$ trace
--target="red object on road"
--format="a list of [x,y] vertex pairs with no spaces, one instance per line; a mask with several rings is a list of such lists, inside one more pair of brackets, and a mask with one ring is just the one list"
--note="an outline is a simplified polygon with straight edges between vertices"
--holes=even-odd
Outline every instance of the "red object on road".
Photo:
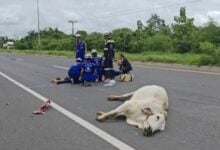
[[41,107],[37,110],[32,112],[34,114],[40,114],[40,115],[45,113],[46,110],[49,106],[51,102],[52,101],[48,100],[47,101],[43,103]]

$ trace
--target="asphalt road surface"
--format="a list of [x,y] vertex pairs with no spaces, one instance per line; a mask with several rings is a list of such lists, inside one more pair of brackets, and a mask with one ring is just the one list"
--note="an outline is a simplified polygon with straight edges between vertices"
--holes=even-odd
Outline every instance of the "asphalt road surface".
[[[139,66],[134,67],[133,73],[135,77],[133,82],[125,83],[117,82],[116,86],[112,87],[103,87],[104,83],[98,83],[91,87],[82,87],[78,85],[63,84],[58,86],[50,83],[50,80],[57,76],[66,77],[66,69],[72,64],[72,60],[62,57],[52,57],[23,55],[0,53],[0,73],[8,76],[46,98],[50,98],[55,103],[70,113],[80,117],[83,121],[87,121],[89,125],[84,126],[78,122],[69,118],[55,108],[51,108],[43,115],[32,115],[32,111],[36,110],[41,104],[41,100],[4,77],[0,74],[0,150],[83,150],[87,149],[92,150],[102,150],[120,149],[120,144],[122,149],[126,149],[148,150],[220,150],[220,74],[213,74],[194,72],[188,72],[145,67]],[[110,102],[106,101],[106,96],[113,94],[121,94],[133,91],[144,85],[151,85],[154,84],[162,86],[167,90],[169,98],[169,107],[168,118],[165,131],[157,133],[151,137],[144,137],[141,130],[133,126],[127,125],[124,119],[119,119],[108,121],[102,123],[95,121],[96,112],[101,111],[110,111],[122,103],[120,102]],[[97,129],[97,134],[92,132],[93,129]],[[61,66],[61,68],[55,67],[56,66]],[[92,126],[94,128],[87,129]]]

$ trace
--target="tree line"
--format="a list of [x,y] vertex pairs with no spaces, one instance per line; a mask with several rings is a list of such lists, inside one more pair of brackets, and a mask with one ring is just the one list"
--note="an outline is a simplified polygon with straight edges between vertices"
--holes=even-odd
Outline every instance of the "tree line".
[[[220,27],[211,17],[208,22],[202,26],[194,26],[194,18],[190,18],[186,16],[186,11],[185,7],[181,7],[179,11],[179,15],[174,16],[174,21],[171,25],[167,25],[164,19],[160,18],[157,14],[152,14],[150,18],[145,22],[138,20],[136,30],[132,30],[128,28],[122,28],[116,29],[112,31],[112,37],[115,41],[118,50],[130,53],[160,52],[175,53],[201,53],[210,55],[213,59],[214,63],[220,59]],[[56,28],[47,28],[40,31],[41,37],[41,50],[73,50],[73,44],[75,39],[70,35],[64,33]],[[77,31],[77,33],[80,33],[87,44],[89,50],[94,48],[99,50],[103,50],[103,34],[98,32],[88,33],[85,31]],[[37,32],[33,31],[29,31],[27,36],[21,39],[16,41],[15,49],[39,49],[38,44],[37,36]]]

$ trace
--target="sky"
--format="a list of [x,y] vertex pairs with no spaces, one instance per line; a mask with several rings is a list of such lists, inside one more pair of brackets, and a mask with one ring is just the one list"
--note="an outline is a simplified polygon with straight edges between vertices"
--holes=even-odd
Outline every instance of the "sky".
[[[128,27],[133,30],[136,29],[137,20],[141,20],[144,24],[149,19],[151,15],[155,13],[165,20],[166,24],[170,24],[174,22],[173,17],[179,15],[179,8],[184,6],[186,9],[187,17],[196,19],[194,20],[195,25],[200,26],[204,25],[208,21],[211,16],[220,26],[220,0],[148,0],[39,0],[39,7],[40,29],[44,29],[47,27],[57,28],[62,31],[68,34],[72,34],[72,25],[67,20],[78,20],[74,27],[74,31],[80,30],[84,30],[90,33],[93,32],[102,32],[111,31],[118,28]],[[37,12],[37,0],[0,0],[0,36],[7,36],[11,38],[20,38],[25,36],[29,31],[33,30],[37,31],[38,27]]]

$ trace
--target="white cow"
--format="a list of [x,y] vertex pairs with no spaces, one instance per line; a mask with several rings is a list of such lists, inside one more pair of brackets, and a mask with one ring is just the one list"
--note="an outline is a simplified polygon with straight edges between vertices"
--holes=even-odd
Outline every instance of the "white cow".
[[107,119],[116,118],[114,117],[121,116],[125,116],[128,124],[136,126],[141,129],[143,130],[143,134],[146,136],[150,136],[156,131],[161,131],[165,129],[165,119],[167,118],[168,102],[168,97],[166,92],[164,88],[156,85],[153,85],[149,86],[145,86],[131,93],[129,93],[119,96],[109,96],[107,100],[114,101],[118,100],[122,101],[126,101],[124,103],[115,109],[111,111],[104,113],[106,112],[98,112],[97,115],[96,119],[101,122]]

